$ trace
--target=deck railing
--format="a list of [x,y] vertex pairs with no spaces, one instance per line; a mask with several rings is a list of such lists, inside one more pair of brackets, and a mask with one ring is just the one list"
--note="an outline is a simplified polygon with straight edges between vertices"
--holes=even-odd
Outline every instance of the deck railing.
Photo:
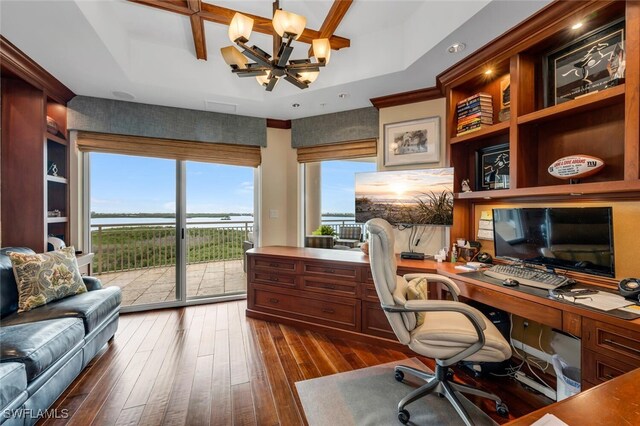
[[[159,222],[150,223],[120,223],[91,224],[92,250],[95,254],[93,266],[95,274],[126,271],[156,267],[173,266],[176,262],[176,235],[175,223]],[[241,259],[243,255],[243,242],[249,239],[249,233],[253,232],[253,222],[245,221],[200,221],[186,223],[187,264]],[[323,220],[322,224],[331,226],[338,235],[341,226],[354,226],[353,218]]]
[[[92,250],[95,254],[93,265],[96,274],[176,265],[176,234],[175,223],[136,223],[91,225]],[[253,231],[253,222],[243,221],[201,221],[187,223],[186,233],[187,259],[188,264],[239,259],[243,257],[243,242],[248,239],[249,233]]]

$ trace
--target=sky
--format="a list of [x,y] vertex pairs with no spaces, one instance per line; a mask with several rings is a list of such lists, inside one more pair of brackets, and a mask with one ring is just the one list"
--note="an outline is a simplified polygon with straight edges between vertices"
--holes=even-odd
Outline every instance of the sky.
[[373,200],[382,200],[415,201],[416,197],[426,193],[433,192],[437,194],[443,191],[453,192],[453,168],[444,168],[442,169],[428,169],[371,173],[358,175],[356,191],[359,197],[365,196]]
[[[90,159],[91,211],[102,213],[158,213],[175,212],[175,197],[176,185],[175,178],[176,162],[171,160],[99,153],[92,153]],[[254,169],[249,167],[231,166],[207,163],[187,162],[187,213],[253,213]],[[322,213],[353,213],[355,200],[354,181],[355,172],[375,171],[376,162],[336,161],[322,162]]]

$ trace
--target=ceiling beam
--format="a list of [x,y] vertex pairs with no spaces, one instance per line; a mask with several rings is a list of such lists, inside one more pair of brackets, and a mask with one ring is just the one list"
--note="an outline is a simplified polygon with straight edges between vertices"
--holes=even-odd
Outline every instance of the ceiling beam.
[[[205,20],[225,25],[229,25],[233,17],[237,11],[208,3],[202,3],[202,9],[198,14]],[[271,18],[266,18],[241,12],[244,15],[254,20],[253,31],[265,34],[271,35],[275,34],[272,24]],[[330,36],[330,41],[332,49],[337,50],[344,48],[350,47],[350,40],[339,36]],[[313,39],[320,38],[320,32],[312,29],[305,28],[304,32],[297,41],[311,44]]]
[[178,13],[184,15],[190,15],[194,12],[190,9],[187,1],[173,0],[128,0],[131,2],[140,4],[171,12]]
[[[353,2],[353,0],[335,0],[330,9],[319,31],[319,38],[331,38]],[[313,47],[311,46],[308,53],[309,57],[313,56]]]
[[188,7],[194,13],[190,15],[190,20],[196,55],[197,59],[207,60],[207,56],[206,41],[204,27],[204,21],[198,13],[201,11],[202,4],[201,0],[188,0]]

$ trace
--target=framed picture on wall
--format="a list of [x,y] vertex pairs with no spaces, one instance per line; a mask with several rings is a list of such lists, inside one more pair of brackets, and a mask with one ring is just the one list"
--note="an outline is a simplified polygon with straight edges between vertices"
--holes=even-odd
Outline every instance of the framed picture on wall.
[[389,166],[404,165],[424,163],[438,163],[440,160],[440,117],[436,117],[438,116],[387,124],[384,125],[384,165]]

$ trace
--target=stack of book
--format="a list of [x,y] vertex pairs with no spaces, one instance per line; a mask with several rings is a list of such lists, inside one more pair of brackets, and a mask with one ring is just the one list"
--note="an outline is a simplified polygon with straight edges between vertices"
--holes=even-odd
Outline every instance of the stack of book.
[[457,121],[456,135],[460,136],[480,129],[484,126],[493,125],[493,110],[492,97],[488,93],[480,92],[459,102],[456,107]]

